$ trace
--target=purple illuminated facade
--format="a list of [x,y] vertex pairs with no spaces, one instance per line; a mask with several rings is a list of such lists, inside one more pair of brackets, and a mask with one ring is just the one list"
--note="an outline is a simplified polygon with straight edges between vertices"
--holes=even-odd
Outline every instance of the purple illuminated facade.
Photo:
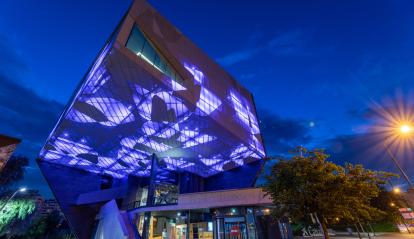
[[[159,212],[175,213],[179,210],[195,210],[192,215],[204,215],[196,220],[206,230],[211,231],[211,238],[220,238],[220,223],[225,229],[225,221],[220,222],[205,213],[196,210],[213,210],[219,202],[213,200],[206,204],[182,205],[188,195],[202,193],[251,188],[255,179],[265,153],[252,96],[251,94],[143,0],[134,1],[129,10],[92,65],[46,142],[40,154],[39,165],[69,222],[79,238],[100,238],[114,234],[118,238],[156,238],[156,233],[169,234],[168,238],[190,238],[190,232],[196,230],[189,216],[187,223],[173,222],[169,221],[160,226],[154,226],[153,218],[171,218]],[[243,215],[254,214],[255,206],[263,206],[270,201],[262,202],[236,201],[222,207],[237,206]],[[111,223],[121,226],[110,231],[103,225],[111,220],[108,215],[118,215],[121,219]],[[247,213],[246,205],[252,206]],[[227,214],[224,208],[220,213]],[[252,188],[254,193],[259,189]]]
[[149,157],[154,153],[166,163],[168,169],[173,170],[180,169],[205,177],[260,159],[265,156],[254,106],[250,94],[239,85],[217,66],[220,71],[212,73],[197,60],[187,56],[177,59],[180,69],[186,74],[182,78],[171,64],[165,60],[139,28],[138,24],[134,24],[127,42],[122,42],[118,39],[111,40],[99,56],[70,105],[49,138],[41,153],[41,158],[46,161],[78,168],[94,173],[109,175],[113,177],[122,178],[128,175],[148,176],[150,169]]

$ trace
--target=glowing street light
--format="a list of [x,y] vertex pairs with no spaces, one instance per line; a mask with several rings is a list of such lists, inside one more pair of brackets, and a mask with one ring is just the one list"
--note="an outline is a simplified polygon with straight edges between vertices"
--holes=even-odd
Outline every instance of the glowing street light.
[[396,186],[393,190],[393,191],[395,194],[399,194],[401,191],[401,189],[397,187]]
[[[395,140],[398,139],[400,144],[403,139],[407,140],[407,136],[411,136],[411,134],[414,130],[414,129],[410,123],[400,123],[405,121],[399,121],[398,123],[396,122],[392,123],[393,127],[390,127],[394,129],[390,132],[389,136]],[[401,173],[404,178],[407,182],[410,189],[414,189],[414,185],[412,183],[410,179],[397,160],[395,156],[391,151],[390,149],[390,145],[385,142],[384,141],[384,146],[386,150],[387,153]]]
[[413,129],[410,125],[406,124],[404,124],[400,126],[400,133],[403,134],[408,134],[412,132],[413,130]]
[[21,188],[20,188],[13,193],[7,200],[4,205],[0,208],[0,212],[1,214],[3,210],[8,203],[19,193],[23,193],[28,189],[24,187],[23,187]]

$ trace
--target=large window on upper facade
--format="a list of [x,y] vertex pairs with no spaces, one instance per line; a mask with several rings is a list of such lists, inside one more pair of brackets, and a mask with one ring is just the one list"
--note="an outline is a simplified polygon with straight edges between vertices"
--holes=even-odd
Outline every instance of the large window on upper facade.
[[134,26],[131,32],[128,40],[125,46],[138,56],[147,62],[156,69],[164,74],[173,80],[178,82],[182,82],[181,78],[173,69],[167,62],[163,56],[157,51],[153,45],[145,36],[140,29],[136,26]]

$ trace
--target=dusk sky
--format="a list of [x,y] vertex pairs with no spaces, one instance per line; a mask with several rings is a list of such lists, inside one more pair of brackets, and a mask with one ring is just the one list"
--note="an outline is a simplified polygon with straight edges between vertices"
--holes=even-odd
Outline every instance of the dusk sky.
[[[327,148],[335,162],[361,163],[376,169],[395,170],[389,159],[384,156],[384,152],[370,136],[369,131],[373,123],[369,116],[374,104],[384,104],[384,108],[406,103],[408,108],[414,101],[414,2],[406,0],[360,1],[316,1],[301,0],[281,1],[259,0],[253,2],[245,1],[231,1],[151,0],[152,5],[181,31],[220,64],[253,93],[263,127],[262,132],[269,155],[285,154],[291,147],[298,145]],[[26,155],[32,159],[36,157],[67,102],[95,57],[130,5],[130,0],[70,0],[52,1],[4,0],[0,5],[0,133],[24,139],[16,153]],[[33,159],[24,183],[49,195],[46,185]],[[414,175],[414,157],[402,152],[399,156],[404,167],[409,168],[410,177]]]

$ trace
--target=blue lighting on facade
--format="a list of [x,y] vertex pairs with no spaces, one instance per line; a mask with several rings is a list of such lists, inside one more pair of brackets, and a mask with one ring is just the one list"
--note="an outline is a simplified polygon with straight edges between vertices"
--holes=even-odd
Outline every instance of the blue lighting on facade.
[[[224,90],[216,91],[211,85],[207,75],[197,66],[185,62],[181,66],[193,76],[192,82],[185,82],[145,36],[134,26],[126,47],[151,66],[166,76],[160,79],[141,68],[137,69],[112,64],[110,59],[120,55],[116,48],[111,48],[111,44],[105,47],[88,74],[73,101],[51,135],[41,153],[44,160],[118,178],[128,175],[148,176],[151,168],[151,155],[155,153],[165,164],[169,171],[183,170],[205,177],[213,175],[234,167],[244,165],[247,161],[257,160],[265,156],[259,133],[258,124],[252,104],[234,89],[228,86],[227,94],[223,95]],[[240,139],[217,122],[222,118],[234,118],[231,125],[246,136]],[[140,75],[137,80],[131,75]],[[198,87],[198,91],[193,88]]]
[[[254,218],[248,221],[256,206],[252,198],[262,206],[264,195],[258,188],[250,188],[255,182],[265,154],[252,95],[226,72],[176,29],[155,12],[146,1],[135,1],[91,66],[43,147],[37,162],[70,224],[78,238],[104,237],[113,238],[129,238],[170,237],[200,236],[212,238],[216,235],[231,236],[220,232],[227,227],[225,221],[243,223],[245,232],[242,237],[268,238],[256,233]],[[246,198],[244,206],[236,207]],[[236,204],[229,205],[233,197]],[[177,211],[187,207],[185,212]],[[207,200],[199,200],[201,196]]]
[[199,70],[198,69],[197,67],[186,63],[184,63],[184,67],[192,74],[196,84],[203,85],[205,76],[203,72]]
[[208,115],[210,114],[214,111],[222,104],[220,100],[212,93],[205,88],[203,86],[201,89],[200,98],[198,102],[197,103],[197,107],[203,112]]

